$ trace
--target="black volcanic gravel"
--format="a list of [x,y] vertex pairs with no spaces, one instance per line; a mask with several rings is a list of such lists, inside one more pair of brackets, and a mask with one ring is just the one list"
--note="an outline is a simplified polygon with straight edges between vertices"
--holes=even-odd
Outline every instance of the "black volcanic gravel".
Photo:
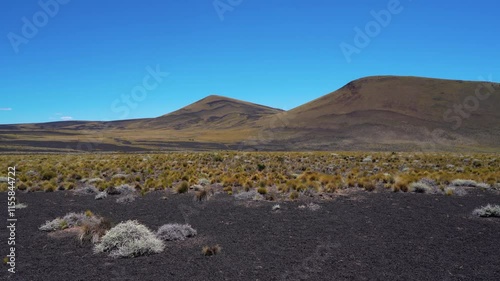
[[[322,208],[316,211],[297,208],[305,202],[280,202],[281,209],[275,212],[271,209],[276,202],[239,201],[225,194],[218,194],[206,203],[193,202],[193,194],[169,195],[167,200],[162,200],[163,192],[153,192],[128,204],[118,204],[114,195],[102,200],[94,200],[94,196],[77,196],[70,191],[49,193],[19,193],[18,199],[29,206],[25,209],[17,210],[18,221],[17,238],[17,274],[8,274],[6,265],[0,276],[1,280],[216,280],[444,280],[500,280],[500,219],[472,217],[471,213],[474,209],[488,203],[500,203],[500,194],[487,191],[474,191],[463,197],[454,196],[382,192],[370,193],[359,191],[336,197],[330,201],[317,201]],[[165,223],[188,222],[198,231],[198,236],[179,242],[167,242],[165,251],[159,254],[129,259],[114,259],[102,254],[93,254],[91,244],[81,244],[73,237],[55,238],[37,229],[42,223],[70,212],[80,212],[89,209],[116,222],[135,219],[154,230]],[[201,255],[202,246],[216,244],[222,247],[220,254],[209,257]],[[0,237],[2,257],[7,254],[7,231],[3,226]],[[0,219],[6,224],[6,210],[1,213]],[[6,194],[2,193],[0,197],[6,208]]]

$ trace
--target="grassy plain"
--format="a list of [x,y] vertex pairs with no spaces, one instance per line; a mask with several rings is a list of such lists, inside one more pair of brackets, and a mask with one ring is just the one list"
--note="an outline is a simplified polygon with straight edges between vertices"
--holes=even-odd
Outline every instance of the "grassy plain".
[[[371,191],[377,188],[395,191],[414,191],[418,183],[423,183],[436,192],[444,192],[449,185],[466,185],[490,188],[500,188],[500,159],[498,154],[409,153],[325,152],[238,152],[220,151],[216,152],[175,152],[160,154],[58,154],[5,155],[0,156],[0,169],[6,171],[9,166],[17,166],[17,186],[19,190],[34,191],[45,191],[68,190],[89,186],[93,186],[100,190],[127,184],[144,193],[154,190],[192,188],[197,185],[216,185],[231,194],[253,190],[270,197],[295,198],[299,195],[324,194],[352,188],[360,188]],[[453,182],[458,179],[475,181],[475,183]],[[0,183],[0,189],[5,190],[8,183]]]

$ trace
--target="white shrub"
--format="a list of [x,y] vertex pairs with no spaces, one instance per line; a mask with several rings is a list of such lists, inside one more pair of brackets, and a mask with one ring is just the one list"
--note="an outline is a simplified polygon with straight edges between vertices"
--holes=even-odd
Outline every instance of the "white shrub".
[[197,231],[187,224],[168,224],[161,226],[158,230],[156,235],[160,239],[167,241],[171,241],[184,240],[189,237],[193,237],[197,235]]
[[483,217],[500,217],[500,205],[492,205],[488,204],[488,205],[482,207],[474,210],[473,213],[473,215]]
[[411,192],[422,193],[429,193],[432,189],[432,187],[425,183],[420,181],[418,182],[410,183],[409,188]]
[[448,195],[452,195],[463,196],[467,195],[467,192],[465,188],[461,186],[447,186],[444,190],[445,194]]
[[132,186],[127,184],[124,184],[117,187],[116,188],[120,194],[131,194],[135,193],[136,190]]
[[28,205],[24,203],[19,203],[15,205],[15,209],[23,209],[28,207]]
[[456,186],[472,187],[476,187],[477,186],[477,182],[473,180],[456,179],[451,182],[451,185]]
[[101,192],[99,193],[95,196],[96,201],[97,200],[105,199],[107,196],[108,195],[107,192]]
[[62,218],[57,218],[51,221],[46,221],[46,223],[40,226],[39,229],[39,230],[43,231],[47,231],[49,232],[59,230],[61,229],[65,222],[64,221]]
[[320,205],[313,203],[309,203],[307,206],[308,209],[312,211],[316,211],[320,209],[321,207]]
[[211,182],[207,179],[203,178],[202,178],[198,180],[198,184],[204,186],[210,185]]
[[93,184],[104,181],[103,179],[99,178],[90,178],[92,179],[88,179],[86,182],[89,184]]
[[73,213],[73,212],[65,215],[62,219],[66,222],[68,227],[72,227],[81,225],[82,222],[91,218],[87,216],[86,217],[85,213]]
[[79,188],[74,190],[75,193],[81,195],[90,195],[97,194],[99,192],[97,188],[93,186],[84,186],[86,187]]
[[485,183],[478,183],[477,186],[478,188],[485,189],[490,189],[491,187],[489,184]]
[[101,218],[94,216],[88,216],[84,213],[76,213],[72,212],[67,214],[63,218],[59,217],[51,221],[47,221],[46,223],[39,227],[39,230],[46,231],[53,231],[60,230],[66,228],[70,228],[80,226],[85,223],[92,224],[98,224],[101,220]]
[[123,174],[119,173],[114,175],[113,174],[112,179],[125,179],[129,176],[127,174]]
[[123,204],[130,203],[134,201],[135,201],[136,196],[133,194],[128,194],[123,196],[122,196],[117,199],[116,202],[119,203]]
[[249,190],[251,191],[245,191],[235,194],[234,197],[238,200],[249,200],[253,199],[257,196],[260,195],[257,191],[253,190]]
[[134,257],[162,252],[165,247],[164,242],[157,238],[151,230],[136,221],[126,221],[128,222],[123,222],[110,229],[102,238],[101,243],[97,244],[94,249],[95,253],[104,252],[108,252],[111,257]]

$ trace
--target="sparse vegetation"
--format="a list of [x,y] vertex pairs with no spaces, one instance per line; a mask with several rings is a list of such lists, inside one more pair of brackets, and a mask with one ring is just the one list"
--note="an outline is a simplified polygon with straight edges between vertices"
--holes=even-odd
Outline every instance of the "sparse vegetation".
[[[152,190],[171,189],[179,193],[186,193],[193,186],[196,200],[206,200],[210,194],[198,186],[205,188],[220,185],[226,193],[244,197],[243,192],[255,191],[269,199],[282,198],[298,199],[299,194],[316,195],[323,193],[335,193],[348,188],[361,188],[370,192],[377,187],[398,192],[424,192],[439,193],[449,186],[495,190],[500,190],[500,161],[495,154],[465,154],[431,153],[423,154],[379,152],[375,153],[351,152],[336,153],[320,152],[303,153],[295,152],[262,152],[244,153],[227,151],[223,152],[176,153],[144,155],[116,154],[104,158],[94,155],[46,155],[0,156],[0,168],[7,169],[6,163],[11,162],[21,163],[25,169],[19,172],[19,180],[19,190],[56,192],[60,190],[71,190],[80,195],[92,195],[102,199],[109,195],[144,194]],[[8,184],[0,181],[0,190],[6,190]],[[127,197],[123,202],[131,202],[133,197]],[[272,196],[266,196],[272,192]]]

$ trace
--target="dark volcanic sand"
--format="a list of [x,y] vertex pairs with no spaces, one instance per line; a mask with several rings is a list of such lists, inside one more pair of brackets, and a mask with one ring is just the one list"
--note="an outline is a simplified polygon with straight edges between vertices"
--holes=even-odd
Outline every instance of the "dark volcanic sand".
[[[475,208],[488,203],[500,203],[500,194],[484,191],[475,191],[464,197],[420,194],[354,192],[347,196],[338,196],[331,201],[320,201],[321,209],[317,211],[297,209],[304,202],[282,202],[280,211],[272,212],[273,202],[238,201],[227,195],[218,194],[204,205],[194,202],[191,194],[170,195],[167,201],[160,198],[164,193],[154,192],[125,205],[114,203],[117,197],[112,196],[97,202],[93,196],[77,196],[67,192],[18,194],[20,201],[28,204],[28,208],[17,210],[18,221],[17,238],[17,275],[6,274],[6,265],[0,276],[2,280],[244,280],[463,280],[500,280],[500,219],[471,217],[471,213]],[[41,224],[70,212],[80,212],[88,209],[117,222],[135,218],[155,231],[161,224],[188,221],[198,232],[198,236],[181,242],[168,242],[164,253],[130,259],[112,259],[103,254],[93,254],[91,244],[80,245],[73,237],[53,238],[37,229]],[[208,257],[201,255],[201,247],[219,243],[223,250],[219,255]],[[2,256],[6,255],[7,232],[3,226],[0,239]],[[2,211],[1,221],[6,222],[6,212]],[[0,202],[6,202],[6,194],[2,193]]]

